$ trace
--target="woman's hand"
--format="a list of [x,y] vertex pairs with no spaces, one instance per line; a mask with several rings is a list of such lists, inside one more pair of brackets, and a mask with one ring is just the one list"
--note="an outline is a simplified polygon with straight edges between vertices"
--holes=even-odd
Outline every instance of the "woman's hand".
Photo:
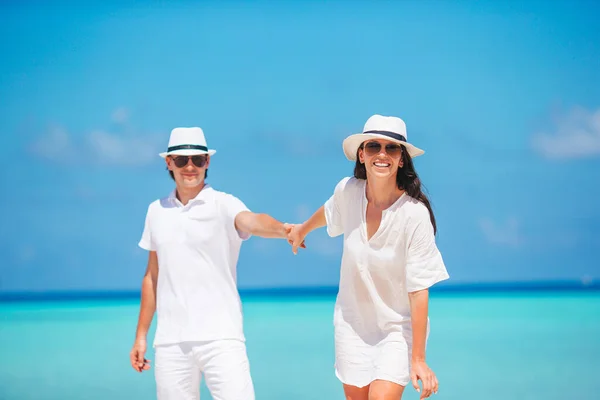
[[130,362],[132,366],[136,371],[141,372],[150,369],[150,360],[145,359],[144,355],[145,355],[147,345],[146,343],[146,339],[136,339],[134,343],[133,347],[130,353]]
[[423,390],[420,398],[423,399],[427,398],[433,393],[437,394],[438,390],[438,381],[434,373],[428,366],[425,361],[413,361],[411,369],[411,379],[413,386],[417,392],[421,392],[418,382],[418,380],[421,380],[423,384]]
[[292,247],[292,253],[297,254],[298,247],[305,248],[304,240],[307,233],[304,233],[303,224],[296,225],[290,224],[286,224],[287,234],[287,238],[288,242]]

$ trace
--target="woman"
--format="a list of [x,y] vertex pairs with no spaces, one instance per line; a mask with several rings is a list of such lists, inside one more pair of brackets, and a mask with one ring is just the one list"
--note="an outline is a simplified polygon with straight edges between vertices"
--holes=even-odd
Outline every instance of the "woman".
[[435,243],[436,222],[427,197],[422,193],[420,181],[414,169],[412,158],[425,152],[406,141],[406,126],[400,118],[374,115],[366,122],[363,132],[349,136],[343,143],[343,150],[349,160],[355,161],[354,177],[344,178],[337,185],[332,196],[303,224],[294,226],[288,238],[295,254],[308,233],[325,225],[330,236],[344,235],[339,291],[334,311],[335,343],[335,373],[342,383],[347,400],[399,399],[409,381],[419,391],[418,379],[423,383],[422,399],[438,391],[438,379],[425,362],[425,349],[429,330],[428,307],[428,288],[438,282],[449,278],[442,258]]

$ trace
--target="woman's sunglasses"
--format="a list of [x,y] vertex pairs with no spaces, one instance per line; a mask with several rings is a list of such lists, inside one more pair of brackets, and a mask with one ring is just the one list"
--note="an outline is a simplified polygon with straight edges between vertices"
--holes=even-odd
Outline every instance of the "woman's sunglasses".
[[[382,144],[375,141],[365,143],[364,148],[365,153],[369,156],[373,156],[380,153],[382,148]],[[399,157],[401,154],[401,145],[389,143],[385,145],[385,150],[387,154],[391,157]]]
[[181,168],[185,167],[188,163],[191,158],[193,165],[200,168],[204,167],[207,161],[207,157],[204,155],[195,155],[193,156],[171,156],[172,160],[176,167]]

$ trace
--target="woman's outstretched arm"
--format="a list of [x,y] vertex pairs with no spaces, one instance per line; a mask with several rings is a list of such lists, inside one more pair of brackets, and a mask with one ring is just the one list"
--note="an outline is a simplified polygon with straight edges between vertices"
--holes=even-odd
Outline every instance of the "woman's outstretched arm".
[[294,225],[288,235],[288,240],[292,246],[292,250],[294,254],[297,254],[298,246],[299,248],[304,241],[304,238],[311,232],[316,229],[326,226],[326,220],[325,215],[324,206],[321,206],[310,218],[303,223],[299,225]]

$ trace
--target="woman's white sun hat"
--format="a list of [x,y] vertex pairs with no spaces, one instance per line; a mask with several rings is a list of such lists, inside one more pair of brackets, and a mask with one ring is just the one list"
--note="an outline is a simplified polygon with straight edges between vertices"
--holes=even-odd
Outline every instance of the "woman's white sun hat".
[[167,151],[159,154],[163,158],[170,155],[176,155],[189,156],[207,154],[211,156],[216,153],[216,150],[208,149],[207,144],[203,130],[198,127],[179,127],[172,130],[170,136]]
[[356,161],[357,151],[361,144],[366,141],[372,139],[383,139],[395,142],[406,147],[407,151],[411,158],[424,154],[423,150],[407,142],[407,138],[406,125],[403,120],[397,117],[389,116],[384,116],[376,114],[370,117],[367,121],[364,126],[363,132],[348,136],[343,142],[343,150],[346,157],[352,161]]

